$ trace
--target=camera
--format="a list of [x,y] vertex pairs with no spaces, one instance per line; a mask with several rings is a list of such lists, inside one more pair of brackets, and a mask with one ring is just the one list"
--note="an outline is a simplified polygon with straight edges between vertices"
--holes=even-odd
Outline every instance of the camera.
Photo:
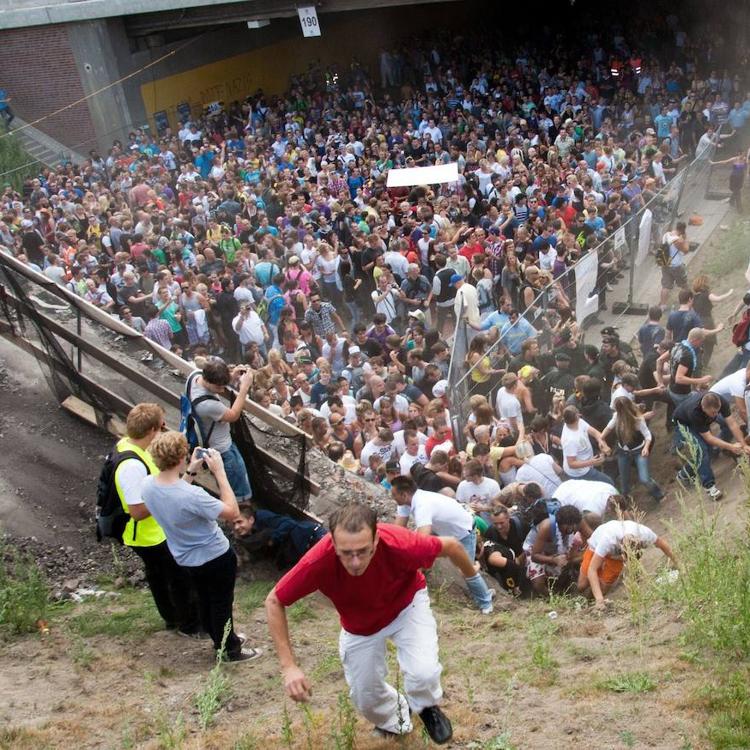
[[196,453],[196,458],[204,459],[208,457],[209,455],[209,450],[205,448],[197,448]]

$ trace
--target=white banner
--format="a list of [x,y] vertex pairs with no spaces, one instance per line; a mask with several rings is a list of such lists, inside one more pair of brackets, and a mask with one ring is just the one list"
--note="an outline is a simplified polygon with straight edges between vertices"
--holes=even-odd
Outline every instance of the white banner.
[[575,267],[576,285],[576,318],[580,325],[590,315],[595,314],[598,310],[598,295],[591,296],[596,286],[598,267],[598,255],[597,251],[592,251],[582,257]]
[[626,253],[627,249],[626,235],[624,227],[619,227],[616,231],[614,235],[614,246],[615,252],[622,256]]
[[637,268],[641,266],[647,259],[651,243],[651,236],[653,215],[650,209],[645,209],[639,227],[639,232],[638,249],[635,262]]
[[422,167],[394,169],[389,170],[387,180],[387,187],[399,187],[422,186],[434,184],[455,182],[459,179],[457,163]]
[[315,6],[305,6],[297,9],[304,37],[321,37],[321,31]]

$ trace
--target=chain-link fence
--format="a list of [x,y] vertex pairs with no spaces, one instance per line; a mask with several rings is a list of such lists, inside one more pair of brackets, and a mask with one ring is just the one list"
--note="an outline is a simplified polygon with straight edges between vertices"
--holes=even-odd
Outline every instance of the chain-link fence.
[[463,428],[471,414],[470,397],[475,394],[493,392],[498,384],[496,376],[490,384],[482,372],[499,352],[501,343],[509,346],[511,354],[515,354],[514,329],[526,327],[525,321],[534,327],[541,351],[551,351],[556,327],[573,318],[583,328],[594,319],[618,270],[628,273],[627,284],[623,284],[611,309],[618,314],[645,314],[647,307],[658,302],[658,294],[654,300],[654,279],[660,277],[655,254],[663,235],[680,216],[686,221],[709,192],[713,168],[711,162],[720,135],[717,131],[714,142],[703,148],[693,160],[678,171],[664,187],[653,193],[635,190],[635,181],[623,186],[623,195],[627,191],[629,203],[639,207],[613,233],[588,247],[574,265],[549,283],[544,282],[545,277],[527,286],[519,303],[519,317],[499,330],[495,325],[486,330],[492,340],[485,351],[474,356],[471,364],[467,358],[471,341],[478,332],[459,316],[453,343],[451,362],[448,378],[454,434],[457,441],[463,445]]

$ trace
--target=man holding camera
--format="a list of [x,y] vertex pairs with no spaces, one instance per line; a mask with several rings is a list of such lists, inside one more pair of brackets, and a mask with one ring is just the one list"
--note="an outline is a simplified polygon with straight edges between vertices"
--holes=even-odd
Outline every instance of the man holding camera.
[[[249,500],[252,494],[246,467],[239,450],[231,439],[231,424],[240,419],[247,396],[253,382],[253,373],[250,368],[238,367],[231,372],[225,362],[220,357],[212,357],[207,360],[202,370],[195,371],[189,377],[186,384],[186,394],[191,403],[193,412],[198,424],[203,447],[216,449],[220,453],[229,482],[238,502]],[[218,397],[225,394],[226,387],[239,376],[237,393],[231,407],[227,408]]]

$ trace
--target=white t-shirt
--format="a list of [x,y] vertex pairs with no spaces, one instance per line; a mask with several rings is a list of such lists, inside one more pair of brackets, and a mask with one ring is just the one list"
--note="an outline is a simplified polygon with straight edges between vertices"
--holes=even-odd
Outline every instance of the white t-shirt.
[[633,536],[645,545],[653,545],[658,537],[650,528],[632,521],[613,520],[599,526],[592,534],[588,541],[588,547],[601,557],[621,556],[621,546],[624,536]]
[[584,461],[591,459],[594,455],[588,433],[589,426],[587,422],[579,417],[577,428],[572,430],[568,425],[564,425],[561,436],[561,440],[564,459],[563,464],[563,468],[566,474],[571,477],[579,477],[584,475],[588,472],[590,467],[576,468],[570,468],[568,461],[568,457],[573,457],[579,460]]
[[534,456],[517,469],[516,476],[516,481],[524,483],[535,483],[539,485],[542,491],[543,497],[551,497],[555,491],[557,487],[561,484],[561,480],[554,468],[555,463],[553,457],[543,453]]
[[[409,401],[402,394],[396,394],[390,397],[391,398],[394,411],[398,414],[404,414],[408,412]],[[373,406],[374,410],[378,413],[380,413],[380,405],[382,396],[374,401]]]
[[145,464],[140,459],[129,458],[122,462],[118,468],[117,474],[117,478],[122,489],[123,497],[128,506],[144,504],[141,494],[141,487],[145,479],[148,475]]
[[374,439],[365,444],[360,455],[360,463],[363,467],[368,468],[371,455],[379,455],[384,463],[391,459],[393,451],[392,442],[385,445],[377,445]]
[[623,385],[620,384],[613,390],[610,402],[610,408],[614,409],[615,400],[620,397],[625,397],[632,401],[635,401],[635,397],[634,393],[626,390]]
[[498,390],[496,401],[496,410],[497,414],[500,419],[508,419],[515,418],[520,422],[523,418],[521,406],[519,399],[513,394],[508,392],[504,386]]
[[409,476],[412,465],[416,463],[420,463],[425,466],[428,462],[428,458],[423,445],[419,445],[418,451],[416,455],[412,455],[407,452],[403,453],[400,458],[399,461],[400,470],[402,475]]
[[422,490],[417,490],[413,495],[411,506],[397,506],[397,513],[399,517],[406,518],[413,516],[415,527],[431,526],[434,534],[461,539],[469,534],[473,526],[473,516],[455,500],[439,493]]
[[[263,329],[263,322],[259,315],[251,309],[239,330],[239,338],[241,345],[246,346],[251,343],[255,343],[262,346],[265,340]],[[241,319],[241,315],[237,315],[232,322],[232,328],[236,331],[236,327]]]
[[747,382],[746,369],[743,368],[721,379],[710,388],[710,392],[715,393],[725,398],[731,403],[734,398],[743,398]]
[[456,491],[456,500],[460,503],[468,504],[475,501],[486,503],[496,497],[500,494],[500,487],[497,481],[485,476],[478,485],[470,480],[462,480],[459,484]]
[[[394,439],[392,444],[394,456],[401,456],[405,451],[404,429],[394,432]],[[418,431],[417,436],[421,447],[424,446],[428,439],[427,435]]]
[[616,488],[605,482],[582,480],[568,480],[559,484],[552,497],[560,501],[560,505],[571,505],[583,512],[589,511],[603,517],[606,511],[609,498],[617,493]]

